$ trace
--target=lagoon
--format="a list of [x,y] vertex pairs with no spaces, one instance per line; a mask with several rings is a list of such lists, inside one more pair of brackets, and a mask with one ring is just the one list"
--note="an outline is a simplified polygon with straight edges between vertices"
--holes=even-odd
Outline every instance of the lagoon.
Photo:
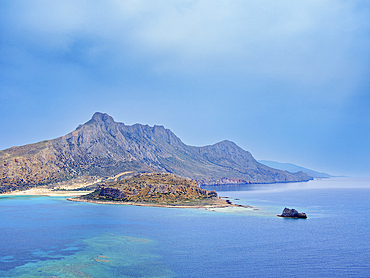
[[[366,179],[332,178],[301,183],[203,187],[209,190],[215,189],[220,196],[228,196],[233,203],[255,206],[254,208],[188,209],[110,205],[70,202],[63,197],[21,196],[0,196],[0,277],[211,277],[363,277],[370,276],[370,252],[369,211],[370,181]],[[308,219],[287,219],[276,217],[286,206],[308,214]]]

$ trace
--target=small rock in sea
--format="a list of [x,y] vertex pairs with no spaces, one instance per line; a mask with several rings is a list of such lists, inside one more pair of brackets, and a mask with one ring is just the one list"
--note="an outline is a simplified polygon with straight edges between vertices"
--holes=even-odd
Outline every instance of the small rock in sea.
[[307,218],[307,215],[304,213],[300,213],[296,210],[294,209],[284,208],[284,209],[281,215],[276,215],[280,217],[295,218]]

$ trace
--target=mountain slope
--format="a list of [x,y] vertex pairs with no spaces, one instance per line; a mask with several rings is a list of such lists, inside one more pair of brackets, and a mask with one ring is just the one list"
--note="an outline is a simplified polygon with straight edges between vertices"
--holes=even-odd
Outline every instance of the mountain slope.
[[294,174],[270,168],[257,162],[250,153],[242,149],[232,142],[228,141],[223,141],[210,146],[196,147],[185,145],[175,134],[161,126],[150,126],[137,124],[130,126],[116,122],[109,115],[101,113],[95,113],[92,119],[66,135],[55,139],[8,149],[0,151],[0,191],[4,192],[16,189],[23,189],[34,186],[69,180],[84,176],[106,178],[125,172],[135,173],[150,172],[169,172],[183,177],[187,177],[197,180],[199,184],[238,182],[239,183],[259,183],[286,182],[308,180],[308,176],[302,173]]
[[301,171],[312,177],[317,178],[326,178],[333,177],[329,174],[325,173],[316,171],[300,166],[290,163],[282,163],[273,161],[263,160],[258,160],[258,162],[270,167],[286,171],[293,173]]

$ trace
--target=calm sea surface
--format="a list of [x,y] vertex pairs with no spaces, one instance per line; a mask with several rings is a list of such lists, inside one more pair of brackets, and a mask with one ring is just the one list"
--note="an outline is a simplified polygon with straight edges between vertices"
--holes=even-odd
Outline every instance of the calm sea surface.
[[[219,209],[214,210],[158,208],[71,202],[62,197],[0,196],[0,277],[370,277],[370,180],[357,180],[336,178],[299,183],[266,185],[205,187],[216,190],[220,196],[227,196],[234,203],[251,205],[255,208]],[[308,214],[308,219],[287,219],[276,217],[285,207],[293,208]]]

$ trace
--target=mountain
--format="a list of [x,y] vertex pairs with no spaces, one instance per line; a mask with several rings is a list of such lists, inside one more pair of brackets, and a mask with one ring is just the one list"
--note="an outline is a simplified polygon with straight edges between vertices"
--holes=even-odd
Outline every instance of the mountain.
[[330,174],[319,172],[293,164],[289,163],[282,163],[273,161],[263,160],[258,160],[258,162],[268,166],[274,168],[286,171],[293,173],[301,171],[312,177],[317,178],[327,178],[332,177]]
[[302,172],[294,174],[279,170],[273,169],[256,161],[250,153],[239,147],[234,143],[226,140],[210,146],[199,147],[189,146],[183,143],[175,134],[161,126],[151,127],[147,125],[135,124],[131,126],[116,122],[109,115],[97,112],[90,120],[65,136],[32,144],[7,149],[0,152],[0,192],[4,192],[19,189],[26,189],[30,187],[42,185],[49,185],[68,180],[82,180],[86,178],[105,179],[115,177],[124,176],[128,173],[159,172],[166,172],[194,179],[200,184],[237,183],[265,183],[306,181],[311,178]]

